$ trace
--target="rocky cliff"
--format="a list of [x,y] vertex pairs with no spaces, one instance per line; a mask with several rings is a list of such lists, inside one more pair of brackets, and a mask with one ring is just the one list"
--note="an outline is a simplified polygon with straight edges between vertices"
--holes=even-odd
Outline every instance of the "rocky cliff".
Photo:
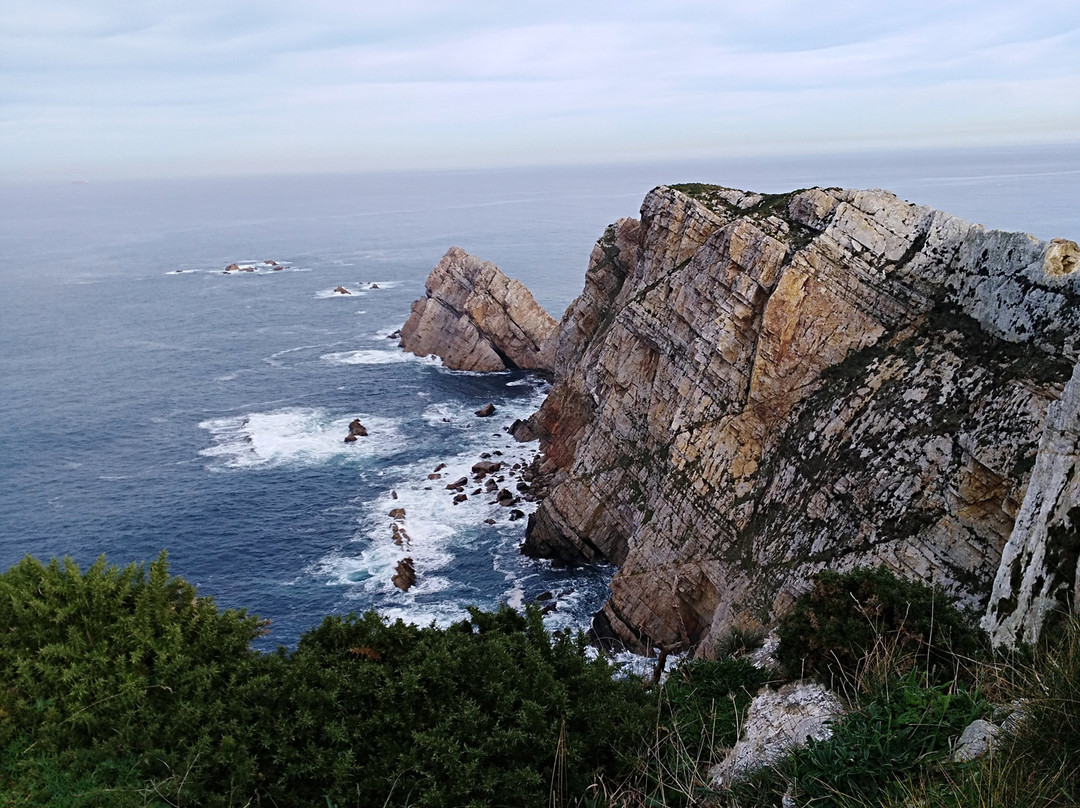
[[769,622],[819,569],[883,563],[903,574],[940,584],[961,601],[986,610],[986,625],[1003,641],[1034,636],[1048,608],[1075,607],[1080,515],[1076,464],[1080,378],[1069,382],[1080,351],[1080,290],[1075,243],[993,231],[875,190],[812,189],[784,195],[761,195],[712,186],[657,187],[643,202],[640,220],[625,219],[609,227],[592,252],[583,292],[563,316],[555,358],[556,384],[531,426],[542,436],[542,469],[551,492],[531,519],[524,552],[567,560],[608,560],[620,565],[596,628],[634,646],[694,647],[704,655],[731,625]]
[[523,284],[506,276],[496,265],[470,255],[460,248],[453,246],[431,272],[426,282],[427,296],[412,303],[410,316],[401,331],[401,348],[422,356],[433,354],[441,357],[446,366],[456,370],[497,371],[515,368],[551,373],[559,326],[542,308]]

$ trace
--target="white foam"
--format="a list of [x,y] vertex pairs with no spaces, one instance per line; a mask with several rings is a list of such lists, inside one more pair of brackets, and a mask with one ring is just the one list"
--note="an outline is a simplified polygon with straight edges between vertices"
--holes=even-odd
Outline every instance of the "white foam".
[[335,461],[357,461],[372,457],[384,457],[396,453],[401,447],[395,419],[359,414],[370,434],[352,443],[344,443],[344,436],[348,434],[348,425],[356,415],[332,415],[321,409],[290,408],[268,412],[259,412],[202,421],[199,426],[211,433],[212,445],[198,453],[202,456],[215,460],[218,467],[236,469],[293,464],[309,466]]
[[323,354],[320,359],[331,364],[354,365],[379,365],[412,362],[416,362],[440,366],[442,361],[435,357],[422,357],[400,350],[358,350]]
[[325,347],[320,345],[306,345],[282,350],[274,353],[267,357],[263,358],[263,362],[275,367],[286,367],[286,364],[279,360],[291,354],[306,351],[316,350]]
[[366,296],[366,292],[349,289],[349,294],[344,294],[338,291],[336,288],[320,290],[315,293],[315,297],[319,299],[339,298],[346,299],[361,297]]

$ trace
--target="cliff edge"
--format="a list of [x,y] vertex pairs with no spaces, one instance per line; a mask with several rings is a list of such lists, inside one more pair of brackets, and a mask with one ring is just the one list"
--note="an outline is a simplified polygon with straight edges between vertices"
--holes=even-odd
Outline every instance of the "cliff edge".
[[1080,351],[1080,288],[1077,244],[990,230],[877,190],[814,189],[768,196],[709,185],[658,187],[645,198],[639,220],[624,219],[609,227],[592,252],[582,294],[564,315],[554,353],[555,385],[531,426],[540,436],[548,495],[530,521],[524,552],[571,561],[607,560],[620,565],[596,628],[640,651],[650,647],[710,649],[730,626],[770,622],[801,591],[814,571],[883,564],[904,575],[941,585],[960,601],[985,610],[985,623],[1000,643],[1035,637],[1048,611],[1076,607],[1080,509],[1076,502],[1080,377],[1073,374]]

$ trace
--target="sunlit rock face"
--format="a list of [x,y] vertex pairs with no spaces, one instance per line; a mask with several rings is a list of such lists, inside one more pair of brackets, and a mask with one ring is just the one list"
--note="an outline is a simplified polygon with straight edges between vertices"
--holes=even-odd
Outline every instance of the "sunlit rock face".
[[1031,631],[1049,606],[1072,607],[1076,594],[1076,430],[1080,380],[1067,387],[1080,349],[1076,243],[990,230],[877,190],[813,189],[775,196],[697,185],[657,188],[645,198],[639,220],[624,219],[609,227],[592,252],[583,292],[563,316],[555,358],[556,385],[530,426],[542,436],[544,483],[551,490],[531,521],[524,552],[566,560],[608,560],[620,566],[595,627],[639,650],[652,646],[692,648],[705,655],[728,627],[771,621],[820,569],[883,564],[904,575],[941,585],[960,602],[986,609],[986,623],[1003,643]]
[[500,371],[513,368],[552,372],[559,326],[535,300],[527,288],[518,281],[507,277],[496,265],[470,255],[460,248],[452,247],[429,275],[426,282],[426,296],[412,303],[410,317],[401,330],[401,347],[420,356],[437,355],[451,369],[477,371]]

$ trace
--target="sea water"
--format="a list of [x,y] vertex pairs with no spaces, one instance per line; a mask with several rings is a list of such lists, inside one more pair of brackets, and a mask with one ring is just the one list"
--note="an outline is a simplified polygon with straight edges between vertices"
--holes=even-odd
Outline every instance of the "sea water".
[[[547,617],[550,626],[584,627],[606,595],[610,566],[563,568],[518,554],[526,523],[483,494],[456,505],[446,483],[464,475],[483,453],[511,467],[529,462],[536,445],[514,443],[504,429],[539,406],[547,385],[526,373],[466,374],[401,352],[392,333],[403,324],[428,272],[450,245],[458,245],[522,280],[557,318],[580,290],[591,246],[609,221],[636,214],[644,193],[657,184],[697,180],[774,193],[814,185],[890,188],[902,197],[1002,229],[1025,230],[1043,238],[1080,238],[1080,148],[1037,148],[483,171],[0,186],[0,567],[24,557],[71,556],[84,566],[103,553],[112,563],[151,560],[166,548],[172,568],[224,607],[244,608],[272,621],[266,645],[289,644],[326,614],[369,609],[423,624],[458,620],[469,606],[520,605],[550,591],[558,608]],[[417,585],[403,593],[390,580],[405,556],[414,560]],[[370,435],[346,445],[349,422],[358,416]],[[496,416],[478,419],[473,411],[494,403]],[[223,273],[234,262],[254,271]],[[395,522],[409,538],[394,541]]]

